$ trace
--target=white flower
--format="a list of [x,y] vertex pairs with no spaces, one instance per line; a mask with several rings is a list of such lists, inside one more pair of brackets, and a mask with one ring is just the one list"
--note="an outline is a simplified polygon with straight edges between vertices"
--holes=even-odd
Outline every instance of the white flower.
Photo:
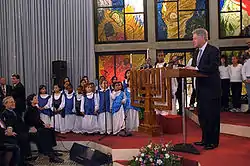
[[153,162],[153,159],[151,158],[148,160],[151,162]]
[[157,161],[158,166],[159,165],[163,164],[162,163],[162,162],[159,158]]
[[138,161],[138,157],[137,158],[136,156],[135,161]]
[[143,159],[141,158],[139,159],[140,163]]
[[145,156],[144,153],[141,153],[141,157],[144,157]]
[[170,155],[166,153],[165,156],[167,159],[170,158]]
[[169,145],[167,144],[165,146],[167,149]]
[[162,151],[166,151],[166,148],[163,148]]
[[150,144],[146,147],[151,148],[151,144]]

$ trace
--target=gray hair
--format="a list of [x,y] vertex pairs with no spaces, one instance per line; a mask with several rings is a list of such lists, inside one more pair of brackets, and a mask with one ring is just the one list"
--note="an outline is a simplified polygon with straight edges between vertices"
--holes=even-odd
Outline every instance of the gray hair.
[[193,34],[197,34],[195,35],[200,36],[204,37],[205,40],[208,41],[208,33],[206,29],[202,28],[197,28],[199,29],[195,29],[192,33]]
[[2,102],[4,106],[5,106],[10,99],[14,99],[13,100],[15,99],[11,96],[8,96],[4,98]]

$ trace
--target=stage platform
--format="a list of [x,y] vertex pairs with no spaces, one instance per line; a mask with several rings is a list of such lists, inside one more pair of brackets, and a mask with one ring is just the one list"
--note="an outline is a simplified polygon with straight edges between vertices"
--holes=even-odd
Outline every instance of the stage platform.
[[[111,153],[115,164],[113,165],[123,165],[134,156],[138,154],[140,147],[147,145],[151,141],[158,143],[167,143],[171,141],[174,144],[182,142],[182,134],[165,134],[159,137],[151,137],[146,134],[138,132],[134,132],[132,137],[108,136],[100,141],[99,140],[102,136],[98,135],[92,136],[87,136],[80,134],[69,133],[64,135],[66,139],[58,139],[58,146],[59,150],[69,150],[74,142],[82,144],[105,153]],[[220,146],[216,149],[208,151],[202,149],[202,147],[196,147],[201,153],[201,155],[196,155],[181,153],[177,153],[187,159],[197,161],[199,162],[201,166],[224,166],[247,165],[249,164],[250,144],[250,139],[248,138],[241,137],[224,134],[221,134],[220,141]],[[201,132],[197,124],[190,120],[187,120],[187,127],[188,135],[187,142],[190,143],[200,140],[201,136]]]
[[[239,136],[246,137],[250,138],[250,114],[234,112],[221,112],[221,117],[220,132],[226,134],[236,135]],[[196,123],[199,124],[198,121],[197,111],[187,111],[187,116],[191,119]]]

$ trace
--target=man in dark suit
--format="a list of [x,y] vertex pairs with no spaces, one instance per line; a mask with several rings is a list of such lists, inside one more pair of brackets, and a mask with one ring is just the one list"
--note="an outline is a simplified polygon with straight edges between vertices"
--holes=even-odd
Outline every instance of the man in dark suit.
[[20,81],[20,76],[17,74],[13,74],[11,78],[12,79],[13,87],[12,91],[11,96],[13,96],[13,97],[16,102],[16,107],[15,112],[22,117],[23,112],[26,110],[26,105],[25,101],[26,99],[25,92],[25,88],[21,82]]
[[1,101],[0,106],[0,110],[3,110],[2,100],[7,96],[10,96],[12,91],[12,86],[8,85],[6,85],[6,79],[3,77],[1,77],[0,80],[0,103]]
[[220,124],[220,115],[221,99],[220,101],[221,93],[220,76],[218,71],[220,59],[219,56],[219,49],[207,43],[208,39],[208,32],[204,29],[200,28],[193,31],[193,43],[194,47],[199,49],[196,61],[196,67],[189,66],[188,69],[198,70],[199,73],[206,75],[206,77],[201,77],[196,80],[198,111],[198,115],[200,126],[202,130],[202,140],[193,144],[203,146],[207,150],[216,148],[219,144]]
[[4,97],[3,98],[7,96],[10,96],[12,91],[12,86],[11,85],[7,85],[6,83],[6,79],[3,77],[1,78],[0,79],[0,87],[1,85],[0,90]]

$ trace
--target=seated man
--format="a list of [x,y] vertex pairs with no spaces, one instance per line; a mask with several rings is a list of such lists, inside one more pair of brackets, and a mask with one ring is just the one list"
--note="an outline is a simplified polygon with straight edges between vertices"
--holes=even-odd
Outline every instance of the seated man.
[[38,99],[36,95],[32,94],[27,97],[27,110],[25,113],[24,118],[25,122],[30,129],[31,136],[30,136],[32,141],[34,141],[37,145],[39,152],[49,157],[49,161],[55,163],[61,163],[65,161],[56,156],[61,156],[61,154],[55,152],[52,147],[56,146],[56,142],[54,130],[52,129],[51,128],[49,124],[44,124],[44,123],[40,118],[40,113],[37,106],[38,104]]
[[13,128],[6,129],[6,127],[3,121],[0,118],[0,162],[0,166],[14,166],[18,164],[19,160],[19,148],[16,143],[9,143],[8,139],[15,139],[16,133],[11,130]]
[[12,132],[13,136],[12,139],[8,139],[8,143],[13,144],[14,144],[17,142],[18,147],[19,145],[20,151],[20,165],[23,166],[32,166],[32,164],[29,164],[28,161],[33,160],[34,160],[38,157],[33,157],[31,156],[31,152],[29,138],[28,128],[24,123],[21,117],[16,114],[13,110],[15,109],[15,102],[13,98],[14,97],[8,96],[3,99],[3,104],[5,107],[4,111],[1,113],[0,117],[7,127],[7,129],[10,128],[12,128],[13,134]]

